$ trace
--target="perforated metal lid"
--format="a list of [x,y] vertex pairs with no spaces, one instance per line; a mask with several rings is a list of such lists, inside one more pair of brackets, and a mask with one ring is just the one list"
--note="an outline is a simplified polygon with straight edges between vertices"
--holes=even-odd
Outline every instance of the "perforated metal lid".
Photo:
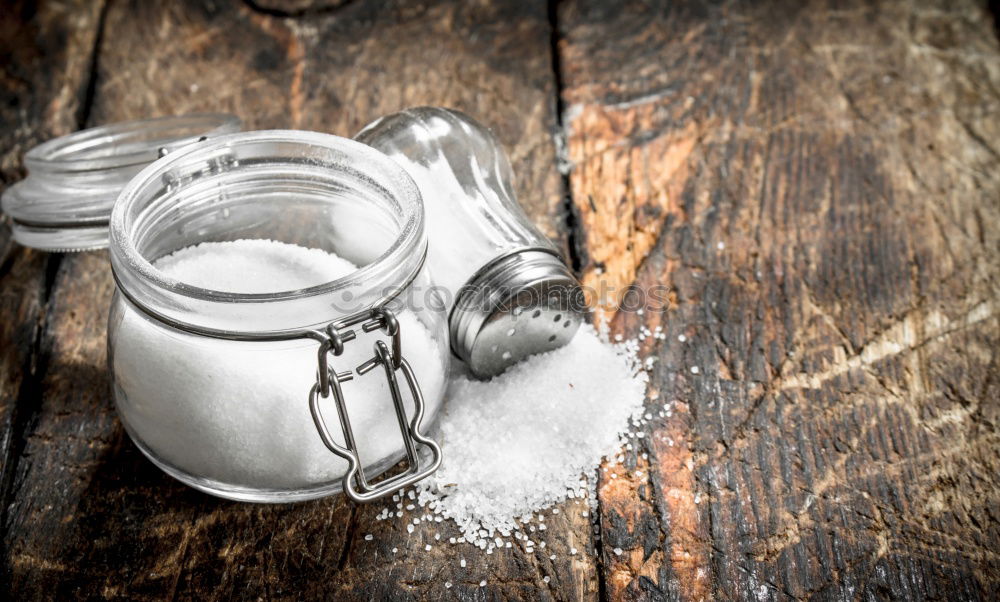
[[551,251],[530,249],[500,258],[483,269],[466,285],[459,295],[450,318],[452,349],[479,378],[488,378],[498,374],[529,356],[559,348],[572,340],[582,321],[586,305],[580,285],[560,258]]
[[43,250],[61,252],[105,248],[108,243],[107,227],[111,211],[120,191],[140,170],[164,154],[208,136],[240,131],[241,123],[237,117],[227,114],[190,114],[119,123],[87,129],[48,141],[33,148],[24,155],[29,177],[7,189],[2,196],[2,208],[10,223],[15,240],[23,245]]

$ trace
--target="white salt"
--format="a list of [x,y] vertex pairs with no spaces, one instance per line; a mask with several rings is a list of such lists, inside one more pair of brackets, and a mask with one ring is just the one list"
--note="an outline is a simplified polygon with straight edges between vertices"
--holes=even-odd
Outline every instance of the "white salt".
[[[191,475],[231,486],[266,489],[304,489],[337,482],[348,464],[323,446],[309,411],[308,394],[315,381],[317,342],[308,339],[279,342],[244,342],[193,336],[166,329],[126,305],[114,345],[113,367],[123,400],[121,413],[132,434],[164,462]],[[357,270],[352,263],[324,251],[266,240],[239,240],[230,242],[206,243],[180,250],[155,262],[156,267],[169,277],[199,287],[234,293],[260,293],[296,290],[333,280]],[[403,447],[386,382],[377,372],[342,384],[363,461],[367,466],[397,454]],[[426,401],[425,424],[434,416],[445,382],[441,353],[428,330],[411,311],[400,312],[403,349],[416,374]],[[346,344],[344,355],[330,360],[338,370],[353,369],[372,355],[372,341],[382,333],[363,334],[358,328],[358,340]],[[342,440],[332,400],[322,408],[335,439]]]
[[[420,499],[436,502],[435,513],[455,521],[464,535],[482,539],[516,529],[519,521],[527,523],[535,512],[566,500],[571,492],[588,488],[584,475],[592,472],[604,457],[614,455],[624,442],[623,434],[632,418],[641,417],[647,379],[637,358],[635,341],[615,345],[600,337],[595,329],[585,324],[568,346],[529,358],[486,383],[457,374],[451,381],[440,419],[438,433],[444,460],[436,475],[418,485]],[[524,529],[535,532],[533,524]],[[544,517],[538,516],[540,529]]]

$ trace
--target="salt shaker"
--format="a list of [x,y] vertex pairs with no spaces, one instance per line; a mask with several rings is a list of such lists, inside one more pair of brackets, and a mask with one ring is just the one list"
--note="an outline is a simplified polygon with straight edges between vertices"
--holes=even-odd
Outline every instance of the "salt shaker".
[[416,182],[425,205],[429,245],[427,262],[434,281],[447,292],[451,350],[465,362],[477,377],[493,377],[527,356],[561,347],[572,339],[582,321],[584,304],[580,285],[562,259],[556,246],[534,226],[515,198],[510,164],[498,140],[486,127],[459,111],[433,107],[416,107],[383,117],[366,126],[354,139],[380,150],[402,166]]

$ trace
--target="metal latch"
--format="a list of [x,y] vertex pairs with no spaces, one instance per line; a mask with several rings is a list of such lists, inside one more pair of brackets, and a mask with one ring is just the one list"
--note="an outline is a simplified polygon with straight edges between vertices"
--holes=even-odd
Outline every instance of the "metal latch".
[[[424,409],[423,397],[412,369],[402,354],[399,322],[391,311],[383,307],[374,307],[328,325],[323,331],[315,331],[310,336],[319,341],[317,382],[313,386],[309,395],[310,410],[317,429],[326,447],[332,452],[348,461],[349,467],[343,478],[343,490],[354,502],[368,502],[384,497],[421,480],[435,472],[441,463],[441,451],[439,446],[420,432]],[[364,375],[381,365],[388,383],[399,427],[403,437],[408,466],[405,471],[374,484],[370,483],[364,471],[348,413],[341,384],[355,378],[351,371],[337,373],[329,364],[329,355],[340,356],[343,352],[345,343],[356,339],[356,333],[351,327],[360,324],[364,333],[382,329],[391,340],[391,349],[382,339],[374,343],[374,356],[356,368],[358,375]],[[334,440],[320,411],[320,401],[332,397],[335,404],[345,444],[341,445]],[[413,418],[408,420],[397,374],[402,372],[414,402]],[[431,457],[430,463],[421,469],[418,448],[419,444],[429,449]]]

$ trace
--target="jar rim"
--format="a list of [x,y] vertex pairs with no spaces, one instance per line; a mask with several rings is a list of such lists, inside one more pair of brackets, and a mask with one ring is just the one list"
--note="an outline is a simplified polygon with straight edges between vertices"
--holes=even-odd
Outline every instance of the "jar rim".
[[[110,246],[113,271],[120,287],[127,290],[131,285],[167,292],[172,296],[185,298],[194,303],[251,304],[299,300],[334,293],[371,282],[387,281],[392,271],[410,265],[414,275],[420,268],[427,244],[424,232],[424,210],[419,191],[407,172],[383,153],[360,142],[326,133],[297,130],[263,130],[229,134],[202,141],[166,155],[144,169],[122,190],[112,212],[110,222]],[[301,289],[260,293],[236,293],[199,287],[168,276],[141,253],[137,245],[139,238],[132,230],[133,205],[147,201],[153,187],[163,191],[165,177],[179,167],[202,163],[241,146],[260,143],[310,146],[332,151],[376,172],[368,175],[372,183],[385,188],[399,204],[401,224],[393,242],[378,257],[354,271],[336,279]],[[358,168],[343,164],[328,164],[331,169],[347,172]],[[177,315],[169,315],[170,319],[191,325],[197,319],[179,320]],[[123,279],[123,272],[135,273],[138,278]],[[123,290],[135,302],[135,296]],[[406,273],[403,278],[411,278],[413,274]]]
[[[161,147],[176,147],[188,144],[201,137],[237,131],[242,121],[234,115],[223,113],[193,113],[184,115],[173,115],[101,125],[81,130],[49,140],[34,147],[25,154],[25,164],[29,170],[56,171],[70,173],[90,172],[148,164],[156,160]],[[97,152],[102,148],[109,148],[107,152]]]

